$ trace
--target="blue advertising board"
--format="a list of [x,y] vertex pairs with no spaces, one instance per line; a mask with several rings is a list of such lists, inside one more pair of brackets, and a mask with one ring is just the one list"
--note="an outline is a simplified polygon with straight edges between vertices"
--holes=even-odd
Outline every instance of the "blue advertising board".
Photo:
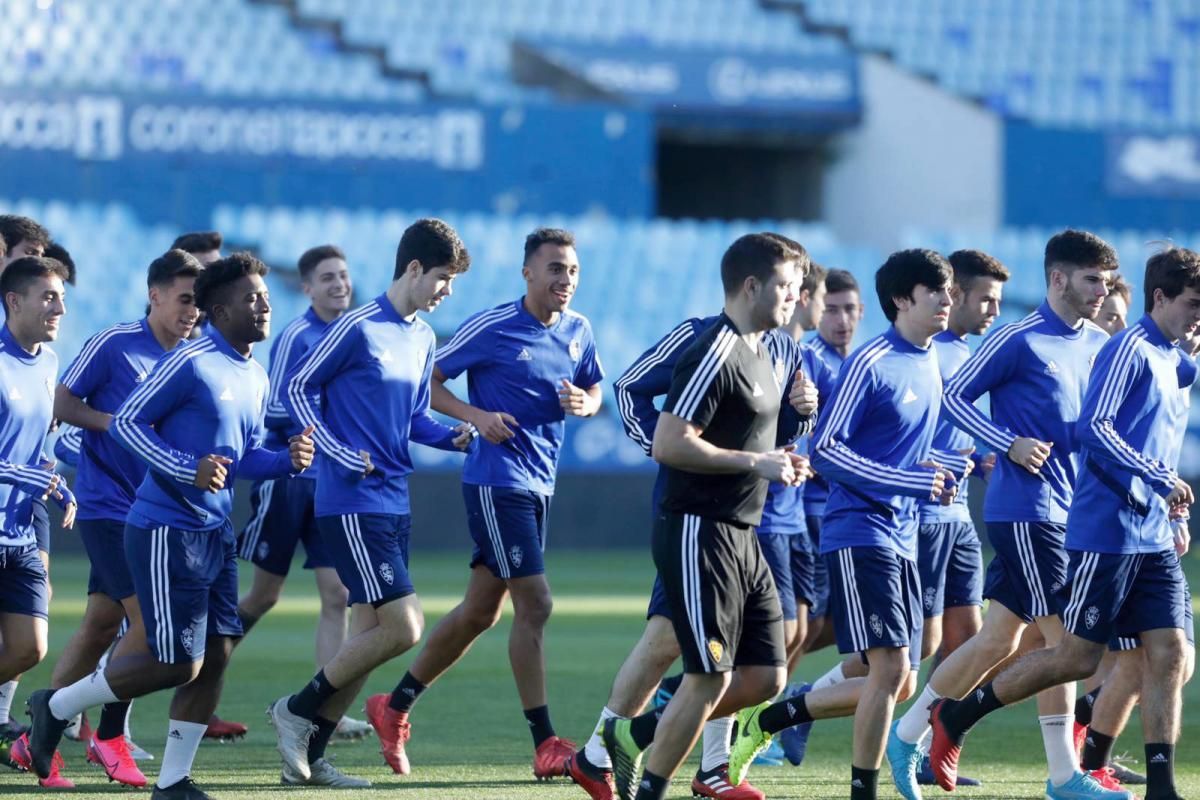
[[616,216],[647,216],[653,213],[652,162],[655,138],[651,119],[640,110],[592,105],[503,107],[437,104],[359,104],[136,95],[31,93],[0,90],[0,156],[4,163],[4,181],[32,197],[129,203],[145,221],[204,222],[218,203],[475,210],[506,213],[583,213],[597,210]]
[[1106,136],[1106,184],[1113,195],[1130,197],[1200,198],[1200,137],[1188,134],[1131,134],[1113,133]]

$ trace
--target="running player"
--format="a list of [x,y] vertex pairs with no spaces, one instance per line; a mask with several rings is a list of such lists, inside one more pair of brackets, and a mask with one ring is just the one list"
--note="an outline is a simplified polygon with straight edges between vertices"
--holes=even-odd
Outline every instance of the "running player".
[[932,338],[947,326],[953,270],[944,257],[930,250],[907,250],[892,254],[875,276],[880,305],[893,327],[859,349],[846,361],[834,393],[820,419],[812,448],[816,470],[823,470],[832,482],[820,545],[831,579],[831,604],[839,652],[864,654],[870,669],[856,702],[833,709],[829,699],[841,697],[847,686],[834,686],[742,711],[730,764],[731,780],[743,777],[754,755],[769,743],[774,733],[799,724],[852,711],[856,719],[849,792],[854,800],[873,800],[888,727],[895,702],[913,681],[919,664],[922,619],[917,561],[918,500],[952,501],[956,483],[969,474],[971,462],[965,454],[937,450],[932,446],[940,412],[942,384]]
[[[40,663],[47,649],[49,582],[46,566],[39,554],[36,517],[32,514],[33,502],[52,496],[65,507],[64,526],[72,527],[75,511],[74,500],[44,453],[45,440],[53,418],[53,388],[58,366],[57,356],[45,343],[56,340],[65,309],[63,285],[67,274],[61,263],[38,256],[27,256],[8,263],[0,277],[0,294],[7,312],[0,338],[0,547],[0,629],[0,684],[14,681],[24,671]],[[48,770],[41,785],[56,788],[70,788],[73,784]],[[23,761],[18,752],[25,734],[19,732],[12,746],[12,759],[19,764]]]
[[[436,354],[432,405],[436,410],[475,426],[483,438],[467,458],[463,472],[463,490],[474,549],[468,586],[463,601],[437,623],[413,664],[391,696],[377,695],[368,701],[379,713],[368,714],[386,748],[395,745],[389,764],[407,766],[402,739],[383,732],[402,729],[407,737],[409,714],[419,695],[463,657],[474,641],[498,621],[506,598],[512,596],[514,618],[509,641],[509,657],[520,700],[535,745],[534,774],[540,779],[563,776],[575,745],[555,734],[547,702],[542,635],[553,605],[543,559],[551,502],[566,416],[592,417],[600,408],[602,371],[589,321],[568,307],[579,285],[580,268],[571,232],[540,227],[526,237],[522,274],[527,287],[523,298],[471,316]],[[443,383],[467,372],[469,403],[456,398]]]
[[[621,797],[645,800],[665,798],[669,781],[696,742],[705,721],[777,694],[784,686],[786,658],[779,596],[752,528],[760,522],[768,481],[797,484],[807,472],[807,460],[775,445],[782,384],[761,335],[787,322],[793,313],[798,259],[782,241],[762,234],[749,234],[735,241],[722,257],[721,272],[726,304],[720,320],[696,338],[677,364],[651,446],[654,458],[665,466],[666,484],[654,527],[653,552],[684,663],[685,677],[660,717],[655,711],[630,720],[606,720],[604,738],[614,762],[616,788]],[[653,741],[655,745],[638,785],[636,775],[642,752]],[[733,670],[739,673],[738,691],[730,691]]]
[[[295,477],[257,483],[252,489],[250,518],[239,537],[239,557],[254,564],[253,585],[238,603],[238,613],[246,634],[278,602],[298,544],[303,542],[306,554],[304,569],[312,569],[321,603],[316,629],[316,665],[319,670],[338,652],[346,637],[348,593],[338,577],[333,560],[319,532],[313,510],[317,470],[309,470]],[[349,309],[352,292],[351,278],[343,250],[331,244],[311,248],[300,256],[298,264],[302,292],[312,300],[308,310],[284,327],[271,346],[269,377],[271,384],[266,420],[268,446],[279,447],[302,429],[288,414],[283,402],[288,372],[335,321]],[[369,724],[343,715],[334,734],[338,738],[358,738],[371,733]]]
[[[324,758],[325,748],[340,719],[373,669],[410,649],[419,640],[425,620],[408,572],[408,548],[411,523],[407,477],[413,470],[410,441],[450,450],[466,448],[473,434],[465,425],[453,430],[429,415],[435,334],[417,313],[434,311],[451,292],[454,279],[469,268],[470,258],[456,232],[442,220],[422,218],[408,227],[398,245],[392,284],[384,294],[338,319],[290,371],[283,402],[293,418],[314,429],[321,454],[314,503],[317,524],[351,604],[350,635],[334,655],[299,692],[276,700],[268,710],[283,761],[283,783],[354,787],[370,786],[369,781],[344,775]],[[369,699],[367,711],[380,736],[382,754],[397,774],[410,771],[402,749],[408,724],[383,726],[387,696]]]
[[[146,469],[142,461],[107,434],[114,413],[139,384],[145,381],[157,360],[187,338],[198,316],[193,285],[203,268],[196,259],[180,250],[172,250],[152,262],[146,274],[151,312],[143,320],[111,326],[91,337],[64,373],[55,391],[55,418],[83,430],[75,490],[82,503],[78,516],[79,532],[91,565],[85,615],[56,663],[50,682],[52,688],[62,688],[92,673],[115,639],[127,616],[133,625],[142,624],[133,582],[126,560],[112,555],[124,551],[125,522]],[[133,762],[124,733],[128,703],[105,704],[95,736],[87,744],[88,760],[101,765],[112,780],[134,786],[144,786],[147,780]]]
[[[1108,336],[1090,321],[1098,314],[1117,263],[1116,253],[1108,244],[1090,233],[1068,230],[1053,236],[1046,245],[1044,264],[1047,287],[1047,300],[1026,318],[1001,328],[962,366],[945,388],[944,408],[959,427],[1007,457],[997,459],[983,509],[994,554],[985,579],[984,596],[992,600],[980,632],[943,661],[932,674],[920,698],[901,716],[889,744],[889,758],[898,790],[908,800],[921,797],[915,778],[918,744],[928,731],[927,710],[939,697],[961,697],[970,692],[987,673],[1016,650],[1023,628],[1035,622],[1048,645],[1057,644],[1063,631],[1054,594],[1066,583],[1067,557],[1062,543],[1076,475],[1077,438],[1074,429],[1094,358]],[[1039,719],[1053,786],[1065,785],[1078,769],[1071,736],[1072,686],[1062,686],[1038,697]],[[933,773],[944,790],[954,789],[954,778],[939,769],[934,756]],[[972,404],[984,393],[990,397],[990,418]]]
[[121,638],[106,667],[64,688],[35,691],[30,698],[29,761],[40,778],[50,774],[51,760],[67,720],[88,707],[176,687],[160,773],[151,797],[157,800],[205,800],[208,796],[189,778],[195,754],[217,701],[233,638],[243,633],[236,613],[237,571],[235,539],[229,519],[234,476],[268,479],[303,470],[312,462],[313,442],[304,434],[294,436],[286,450],[275,451],[262,447],[268,383],[266,372],[250,357],[253,346],[269,334],[270,310],[263,263],[239,252],[209,264],[194,285],[196,304],[209,315],[210,333],[165,355],[119,408],[111,421],[110,433],[146,464],[147,470],[128,515],[124,544],[142,619]]
[[[1180,364],[1185,355],[1175,344],[1182,338],[1194,334],[1200,322],[1200,254],[1181,248],[1167,248],[1148,259],[1144,282],[1147,312],[1137,324],[1112,337],[1099,352],[1076,429],[1082,444],[1080,475],[1068,518],[1065,546],[1071,557],[1062,620],[1066,633],[1055,646],[1029,654],[963,700],[941,699],[931,708],[934,736],[931,752],[936,768],[953,775],[966,732],[986,714],[1050,687],[1086,677],[1095,670],[1113,638],[1140,637],[1149,676],[1142,698],[1148,800],[1178,799],[1173,773],[1174,749],[1180,733],[1181,690],[1187,659],[1186,610],[1190,600],[1169,518],[1194,503],[1193,490],[1176,472],[1187,426],[1188,394]],[[1065,786],[1047,782],[1046,797],[1131,797],[1130,792],[1104,790],[1093,778],[1077,770]],[[1195,369],[1187,369],[1186,376],[1194,380]]]

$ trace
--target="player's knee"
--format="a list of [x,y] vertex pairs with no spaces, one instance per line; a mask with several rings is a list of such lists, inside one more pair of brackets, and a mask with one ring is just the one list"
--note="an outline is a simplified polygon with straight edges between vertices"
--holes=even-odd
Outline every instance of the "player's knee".
[[46,641],[34,641],[24,645],[14,647],[12,654],[12,672],[16,674],[30,670],[42,661],[46,656],[48,647]]
[[462,622],[469,632],[475,635],[480,635],[495,626],[500,620],[502,613],[502,607],[498,606],[493,608],[467,606],[463,608]]
[[514,604],[514,615],[528,626],[536,628],[543,628],[548,621],[553,611],[553,600],[551,595],[547,592],[533,597],[524,599],[519,605]]
[[322,587],[320,591],[321,613],[331,615],[344,615],[346,610],[349,596],[347,589],[339,583],[335,585]]
[[1147,667],[1149,674],[1168,680],[1174,679],[1177,675],[1181,681],[1187,669],[1188,655],[1188,646],[1182,635],[1178,636],[1165,637],[1160,641],[1156,641],[1153,646],[1146,646]]
[[767,700],[775,697],[781,694],[786,687],[787,679],[787,672],[785,667],[779,667],[772,670],[766,669],[762,670],[763,674],[760,680],[759,691],[762,700]]
[[903,682],[896,697],[896,702],[901,703],[907,701],[915,694],[918,681],[918,671],[914,669],[910,669],[907,676]]

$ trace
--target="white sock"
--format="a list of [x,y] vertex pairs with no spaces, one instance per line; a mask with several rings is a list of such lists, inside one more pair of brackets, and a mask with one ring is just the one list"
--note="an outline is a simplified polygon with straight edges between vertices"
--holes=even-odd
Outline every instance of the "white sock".
[[168,733],[162,759],[160,772],[156,784],[159,789],[168,788],[189,775],[200,743],[207,728],[207,724],[173,720],[169,720]]
[[130,720],[133,703],[131,701],[128,706],[124,721],[124,737],[129,740],[132,740],[130,728]]
[[727,717],[709,720],[703,727],[702,752],[701,770],[706,771],[711,770],[728,763],[731,750],[731,736],[735,719],[732,715]]
[[612,770],[611,758],[602,741],[601,734],[605,721],[612,718],[622,718],[606,706],[602,711],[597,725],[585,746],[585,756],[588,762],[597,767],[607,770]]
[[838,684],[846,680],[846,678],[842,670],[842,664],[840,661],[835,667],[817,680],[812,687],[813,691],[830,687]]
[[899,720],[896,732],[901,741],[911,744],[917,744],[931,729],[928,719],[930,706],[942,697],[927,684],[917,700],[906,711]]
[[11,680],[0,685],[0,725],[10,721],[10,713],[12,704],[19,684],[19,680]]
[[1073,742],[1073,724],[1074,718],[1072,714],[1058,715],[1038,716],[1049,768],[1049,776],[1052,783],[1057,786],[1064,784],[1072,778],[1075,773],[1079,771],[1078,761]]
[[102,671],[97,671],[67,687],[55,691],[49,702],[50,710],[54,717],[62,721],[66,721],[89,708],[111,702],[115,702],[119,699],[111,689]]

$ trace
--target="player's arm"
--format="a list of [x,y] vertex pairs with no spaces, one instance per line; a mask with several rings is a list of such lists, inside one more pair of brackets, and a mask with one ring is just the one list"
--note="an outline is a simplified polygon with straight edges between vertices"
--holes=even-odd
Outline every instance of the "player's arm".
[[872,401],[872,370],[859,368],[859,362],[849,361],[843,366],[842,377],[829,400],[821,422],[818,426],[812,448],[813,467],[820,474],[831,481],[883,493],[935,499],[941,496],[945,478],[944,471],[920,466],[902,468],[880,463],[846,444],[865,415]]
[[115,413],[108,431],[117,441],[151,469],[185,484],[195,484],[201,459],[198,455],[176,449],[162,439],[154,426],[172,411],[184,404],[194,389],[195,375],[190,353],[186,350],[176,350],[160,359],[146,380],[138,386]]
[[67,368],[55,389],[53,411],[55,419],[86,430],[107,432],[113,415],[93,409],[85,400],[111,379],[108,367],[110,355],[109,351],[120,339],[107,330],[90,337],[78,355]]
[[270,368],[268,372],[269,386],[264,423],[266,429],[274,431],[287,431],[294,425],[291,415],[284,401],[287,389],[287,377],[303,353],[299,346],[299,338],[292,328],[272,344],[270,354]]
[[59,428],[59,434],[54,445],[54,455],[57,460],[77,469],[82,442],[82,429],[72,426],[67,426]]
[[258,422],[251,434],[244,452],[237,466],[237,476],[254,480],[269,480],[286,477],[304,471],[311,463],[315,450],[311,436],[315,428],[311,424],[299,434],[290,437],[288,449],[274,450],[264,447],[266,432],[265,419],[266,403],[264,403]]
[[410,437],[413,441],[439,449],[455,452],[465,449],[474,437],[475,427],[468,422],[455,427],[448,426],[436,419],[429,413],[433,380],[435,352],[431,344],[424,360],[425,366],[414,402],[410,426]]
[[1128,443],[1116,429],[1116,417],[1139,379],[1143,379],[1147,367],[1136,348],[1137,338],[1127,335],[1115,346],[1102,348],[1096,359],[1079,420],[1076,425],[1081,442],[1087,446],[1088,457],[1097,460],[1101,469],[1110,469],[1137,477],[1172,504],[1192,502],[1192,490],[1171,468],[1157,460],[1149,458]]
[[344,316],[331,326],[312,348],[299,359],[285,379],[286,389],[281,399],[289,415],[307,428],[312,427],[312,437],[318,450],[338,465],[354,473],[365,474],[372,470],[370,455],[355,449],[338,439],[328,427],[321,412],[321,399],[323,387],[341,373],[366,346],[355,320]]
[[673,368],[680,355],[693,342],[695,327],[691,319],[676,327],[636,359],[633,363],[615,382],[614,389],[619,415],[626,435],[650,456],[655,429],[660,413],[655,404],[655,398],[668,394]]
[[438,412],[474,426],[487,441],[493,444],[500,444],[514,437],[514,429],[519,427],[517,420],[507,412],[480,409],[462,400],[446,387],[445,383],[470,369],[484,365],[493,357],[493,339],[488,333],[490,326],[481,321],[480,314],[465,321],[447,343],[436,351],[435,361],[431,375],[431,407]]
[[76,395],[65,385],[61,383],[55,387],[53,409],[54,417],[60,421],[78,428],[100,432],[107,431],[113,415],[98,411],[89,406],[84,399]]
[[965,453],[951,450],[933,449],[930,454],[931,459],[952,472],[959,481],[964,480],[972,472],[976,465],[973,447],[970,451]]
[[604,377],[604,371],[596,351],[594,340],[589,326],[585,325],[583,330],[581,352],[574,374],[570,380],[563,378],[558,389],[560,406],[566,414],[581,417],[590,417],[598,413],[602,404],[601,382]]
[[1032,437],[1022,436],[997,423],[977,408],[973,403],[980,397],[1011,378],[1013,365],[1024,357],[1020,338],[1010,334],[1010,329],[1005,328],[990,336],[980,349],[970,356],[960,369],[945,386],[943,396],[943,407],[956,426],[1000,453],[1004,453],[1015,463],[1036,475],[1049,455],[1052,443],[1042,442]]

